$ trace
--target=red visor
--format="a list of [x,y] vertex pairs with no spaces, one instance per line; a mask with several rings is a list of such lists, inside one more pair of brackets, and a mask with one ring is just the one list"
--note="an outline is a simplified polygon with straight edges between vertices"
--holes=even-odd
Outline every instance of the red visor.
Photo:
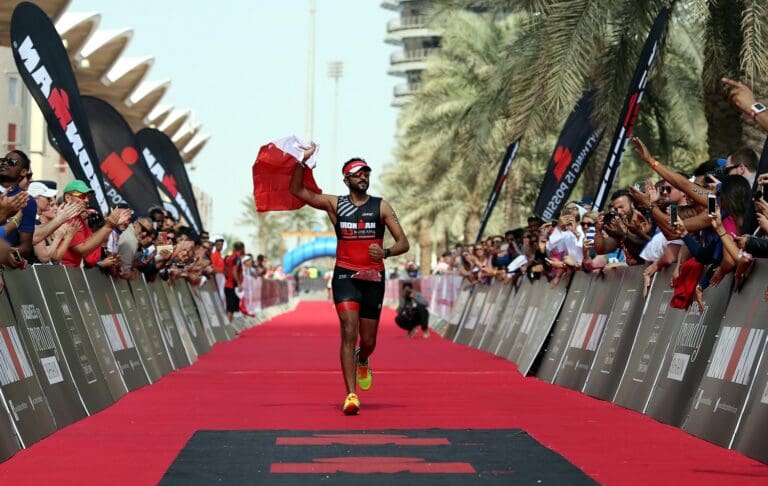
[[347,165],[343,170],[343,175],[346,176],[354,174],[361,170],[366,170],[371,171],[371,169],[364,160],[357,160]]

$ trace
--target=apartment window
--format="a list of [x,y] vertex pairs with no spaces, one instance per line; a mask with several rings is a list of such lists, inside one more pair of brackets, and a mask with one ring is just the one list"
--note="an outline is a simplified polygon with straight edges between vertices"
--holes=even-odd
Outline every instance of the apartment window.
[[17,128],[16,124],[10,123],[8,124],[7,139],[8,144],[6,149],[10,151],[17,149],[15,144],[17,135]]
[[18,106],[18,102],[19,82],[18,78],[14,77],[10,77],[8,84],[8,100],[9,106]]

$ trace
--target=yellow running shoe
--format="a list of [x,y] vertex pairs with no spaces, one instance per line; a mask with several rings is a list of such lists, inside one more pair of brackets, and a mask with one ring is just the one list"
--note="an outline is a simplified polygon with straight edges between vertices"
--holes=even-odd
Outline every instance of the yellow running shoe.
[[360,405],[359,399],[355,393],[349,393],[344,401],[343,410],[344,415],[357,415],[359,411]]
[[372,385],[372,375],[373,373],[369,365],[369,359],[364,363],[361,362],[359,358],[360,350],[358,347],[355,352],[357,367],[357,382],[359,387],[362,391],[366,391],[370,389]]

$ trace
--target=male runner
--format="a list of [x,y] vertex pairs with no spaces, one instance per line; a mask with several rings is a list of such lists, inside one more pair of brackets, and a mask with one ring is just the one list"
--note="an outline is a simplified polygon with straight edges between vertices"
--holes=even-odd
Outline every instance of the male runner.
[[[294,170],[290,184],[291,193],[314,208],[326,211],[335,229],[337,241],[336,265],[334,269],[332,283],[333,296],[341,326],[340,360],[347,392],[343,407],[344,415],[357,415],[360,405],[355,386],[355,375],[357,370],[357,383],[361,390],[369,390],[372,384],[372,374],[369,364],[369,358],[375,348],[378,325],[385,288],[383,259],[405,253],[409,250],[409,243],[393,209],[384,199],[367,195],[371,169],[363,159],[353,157],[342,166],[344,184],[349,188],[349,195],[341,196],[314,193],[303,186],[305,166],[300,162]],[[391,248],[383,248],[384,225],[396,241]],[[314,144],[305,149],[303,161],[307,161],[317,148]],[[359,349],[355,349],[359,335]]]

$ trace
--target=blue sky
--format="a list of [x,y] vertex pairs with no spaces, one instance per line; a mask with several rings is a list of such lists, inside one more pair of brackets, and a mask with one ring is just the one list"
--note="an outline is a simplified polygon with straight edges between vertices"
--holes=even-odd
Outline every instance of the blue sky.
[[[270,0],[199,2],[176,0],[146,0],[120,1],[72,0],[69,12],[99,11],[101,15],[100,29],[133,28],[134,34],[124,56],[155,56],[155,63],[146,79],[172,79],[171,87],[161,102],[192,110],[194,119],[211,138],[194,162],[195,169],[189,172],[192,181],[214,197],[212,232],[224,232],[247,238],[248,231],[234,224],[241,212],[240,201],[252,193],[251,168],[259,147],[270,140],[291,134],[305,135],[309,11],[309,0]],[[315,178],[325,192],[340,193],[343,187],[339,177],[341,163],[352,156],[363,156],[374,169],[374,179],[384,164],[392,160],[397,110],[391,107],[393,86],[404,81],[387,75],[390,53],[397,49],[383,42],[387,21],[395,17],[395,13],[381,8],[377,0],[317,0],[314,139],[322,146]],[[328,61],[343,60],[344,74],[340,82],[337,160],[332,160],[333,82],[327,77]]]

